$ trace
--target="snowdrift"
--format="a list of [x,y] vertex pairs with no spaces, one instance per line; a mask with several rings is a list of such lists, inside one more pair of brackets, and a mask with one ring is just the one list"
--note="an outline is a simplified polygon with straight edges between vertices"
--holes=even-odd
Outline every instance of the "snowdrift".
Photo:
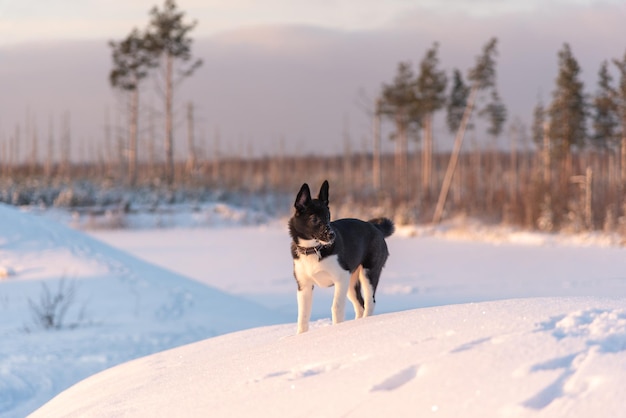
[[293,325],[273,326],[248,330],[217,337],[126,363],[93,376],[64,392],[34,413],[31,417],[99,417],[122,416],[145,417],[163,416],[174,417],[339,417],[420,417],[425,416],[462,417],[610,417],[623,416],[626,371],[626,299],[576,298],[534,298],[428,308],[381,315],[331,326],[325,321],[318,321],[309,333],[293,336]]
[[[125,361],[217,335],[261,325],[282,323],[289,319],[257,305],[143,261],[83,234],[39,216],[35,216],[5,205],[0,205],[0,342],[0,417],[23,417],[66,388],[92,374]],[[63,315],[61,310],[43,309],[59,296],[68,302]],[[38,317],[50,313],[58,318],[49,329],[44,329]]]

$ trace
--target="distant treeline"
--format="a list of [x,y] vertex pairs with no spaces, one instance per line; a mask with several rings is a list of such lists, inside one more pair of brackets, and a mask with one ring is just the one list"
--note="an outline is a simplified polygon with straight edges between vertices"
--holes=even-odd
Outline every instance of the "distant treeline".
[[[393,217],[398,223],[428,223],[432,221],[451,153],[437,153],[433,155],[432,174],[428,185],[424,188],[421,151],[416,151],[408,154],[406,185],[397,183],[395,156],[390,154],[379,155],[378,161],[369,153],[347,153],[341,156],[278,156],[259,158],[226,158],[195,161],[193,166],[182,162],[175,164],[175,181],[172,186],[165,182],[165,164],[140,164],[135,186],[126,185],[123,167],[101,163],[44,166],[40,164],[4,165],[0,171],[0,201],[17,205],[57,206],[73,208],[103,205],[111,205],[126,209],[132,204],[132,193],[142,194],[148,190],[164,204],[211,199],[231,193],[263,196],[295,194],[302,182],[309,182],[315,190],[325,178],[331,182],[331,205],[334,217],[366,217],[384,215]],[[553,231],[562,230],[575,231],[592,230],[621,231],[626,233],[626,219],[621,186],[618,156],[613,152],[587,151],[573,154],[571,161],[546,167],[546,160],[540,151],[505,151],[476,148],[460,155],[443,214],[444,219],[462,215],[480,219],[489,223],[503,223],[534,230]],[[283,203],[284,208],[273,208],[276,214],[285,214],[291,210],[291,203]]]

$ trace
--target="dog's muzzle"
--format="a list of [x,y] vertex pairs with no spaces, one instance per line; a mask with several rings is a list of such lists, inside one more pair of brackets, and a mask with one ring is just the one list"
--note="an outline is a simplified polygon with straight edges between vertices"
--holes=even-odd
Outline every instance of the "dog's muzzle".
[[335,239],[335,232],[329,227],[331,226],[327,226],[323,233],[320,237],[316,239],[321,243],[325,245],[329,245],[333,243]]

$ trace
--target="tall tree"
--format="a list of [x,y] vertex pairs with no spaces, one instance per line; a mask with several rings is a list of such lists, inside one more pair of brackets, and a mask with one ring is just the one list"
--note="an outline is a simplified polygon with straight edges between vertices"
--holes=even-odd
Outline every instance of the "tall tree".
[[416,103],[415,76],[413,71],[409,62],[399,62],[397,72],[392,84],[384,84],[382,90],[382,95],[379,110],[381,114],[394,120],[395,126],[395,131],[392,137],[396,142],[395,147],[395,183],[402,197],[408,197],[408,164],[407,159],[409,130],[415,128],[419,121],[418,110]]
[[621,60],[614,59],[613,61],[619,72],[620,76],[618,86],[616,90],[616,101],[618,109],[618,117],[620,124],[620,128],[621,139],[620,143],[621,151],[621,160],[620,164],[622,189],[626,187],[626,52]]
[[599,149],[609,149],[619,144],[619,137],[618,133],[619,125],[617,93],[612,84],[613,80],[608,68],[608,62],[604,61],[601,65],[598,75],[598,89],[593,99],[593,134],[591,138],[593,145]]
[[[155,6],[150,12],[151,17],[147,32],[147,43],[150,50],[162,60],[160,64],[163,68],[165,116],[165,135],[166,181],[171,185],[174,180],[174,156],[173,119],[174,87],[184,79],[192,75],[198,67],[202,64],[202,60],[193,58],[191,51],[192,40],[188,34],[197,26],[197,20],[190,23],[184,23],[185,13],[178,10],[175,0],[165,0],[162,10]],[[178,63],[178,76],[175,80],[175,67]]]
[[128,132],[128,180],[130,185],[135,185],[137,176],[138,145],[139,99],[139,83],[148,76],[149,69],[156,65],[153,55],[146,48],[145,38],[137,29],[133,29],[127,37],[119,42],[110,41],[109,45],[112,49],[113,68],[109,74],[109,81],[113,87],[129,93]]
[[433,217],[433,223],[439,223],[442,217],[448,193],[456,167],[461,149],[465,131],[473,110],[478,92],[491,89],[495,89],[496,78],[496,74],[497,38],[492,38],[483,48],[482,53],[476,57],[475,66],[469,69],[468,76],[471,87],[467,102],[455,139],[451,155],[443,181],[442,186]]
[[571,149],[584,147],[587,134],[586,126],[587,106],[584,91],[584,85],[580,78],[581,69],[571,50],[569,44],[565,43],[558,54],[559,70],[556,81],[556,88],[553,93],[553,100],[548,110],[549,120],[549,135],[558,159],[567,158],[567,167],[571,169]]
[[438,69],[439,64],[438,51],[438,43],[434,43],[432,47],[427,51],[425,56],[420,64],[420,71],[416,83],[416,87],[417,103],[421,117],[422,135],[423,141],[422,186],[426,193],[429,193],[431,183],[432,163],[433,141],[433,114],[445,106],[446,102],[446,97],[445,92],[447,84],[447,77],[444,71]]

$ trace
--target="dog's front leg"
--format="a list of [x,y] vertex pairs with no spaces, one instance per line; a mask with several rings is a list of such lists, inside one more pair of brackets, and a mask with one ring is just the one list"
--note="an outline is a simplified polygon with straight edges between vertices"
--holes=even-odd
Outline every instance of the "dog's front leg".
[[299,334],[308,331],[310,318],[312,307],[313,285],[307,284],[300,287],[297,292],[298,312],[298,320],[297,333]]
[[331,312],[332,312],[332,319],[333,325],[344,321],[345,317],[345,307],[349,284],[349,280],[346,280],[335,283],[334,296]]

